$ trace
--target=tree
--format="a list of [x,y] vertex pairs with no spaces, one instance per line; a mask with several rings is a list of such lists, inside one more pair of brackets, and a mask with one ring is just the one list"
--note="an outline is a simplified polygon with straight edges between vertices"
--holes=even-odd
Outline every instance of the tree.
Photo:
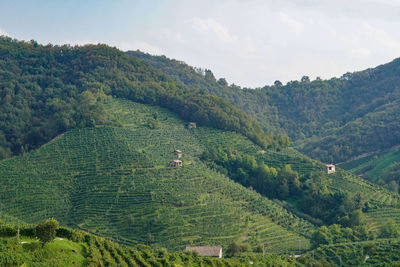
[[351,212],[349,220],[350,226],[355,227],[353,226],[358,226],[364,224],[365,219],[364,218],[362,211],[359,209]]
[[233,241],[228,245],[228,247],[226,252],[227,256],[229,256],[230,257],[238,255],[240,253],[245,252],[249,250],[250,250],[248,244],[241,244],[237,242]]
[[45,244],[54,240],[56,236],[56,230],[58,229],[59,225],[58,221],[53,218],[52,219],[48,219],[38,224],[35,229],[36,236],[37,236],[42,244],[43,248]]
[[223,86],[227,86],[228,84],[225,78],[221,78],[217,81],[218,83],[219,84]]
[[304,83],[310,83],[310,78],[308,76],[304,76],[301,78],[301,82]]
[[396,238],[400,236],[400,231],[398,227],[393,219],[389,219],[385,225],[380,229],[379,237],[384,238]]

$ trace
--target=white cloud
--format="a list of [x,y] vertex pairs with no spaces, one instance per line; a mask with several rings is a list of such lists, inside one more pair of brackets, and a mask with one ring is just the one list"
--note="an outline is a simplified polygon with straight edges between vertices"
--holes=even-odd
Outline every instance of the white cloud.
[[123,50],[125,51],[128,50],[135,50],[139,49],[140,51],[149,53],[155,55],[161,55],[162,53],[162,49],[157,46],[143,41],[141,42],[135,42],[131,44],[126,43],[121,46],[122,45],[118,46]]
[[395,39],[388,33],[384,30],[373,26],[369,23],[367,21],[363,21],[362,25],[363,23],[364,32],[366,36],[369,40],[373,40],[381,45],[381,46],[398,51],[400,51],[400,41]]
[[0,36],[4,35],[5,36],[9,36],[9,35],[6,31],[1,28],[0,29]]
[[185,43],[186,41],[183,37],[182,33],[177,31],[175,31],[169,28],[164,28],[163,31],[164,34],[167,39],[171,41],[181,43]]
[[280,12],[279,15],[280,21],[286,24],[290,29],[296,33],[302,33],[304,30],[304,25],[301,23],[293,19],[286,14],[287,13]]
[[355,48],[348,51],[348,55],[351,57],[359,59],[366,59],[370,57],[371,53],[371,51],[370,50],[366,48],[361,47],[359,48]]
[[227,28],[212,18],[204,19],[199,18],[195,18],[193,19],[192,20],[192,26],[195,31],[202,33],[210,33],[210,32],[217,36],[220,41],[227,42],[233,42],[237,40],[239,38],[235,35],[231,34]]

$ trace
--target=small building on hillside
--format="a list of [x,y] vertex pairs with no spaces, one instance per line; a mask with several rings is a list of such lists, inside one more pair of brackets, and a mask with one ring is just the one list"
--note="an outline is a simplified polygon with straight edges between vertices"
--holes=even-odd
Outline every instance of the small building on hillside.
[[189,122],[188,127],[188,129],[196,128],[197,126],[196,122]]
[[326,164],[325,167],[327,174],[331,174],[335,173],[335,165],[333,164]]
[[174,167],[178,167],[182,166],[182,161],[180,160],[174,160],[169,162],[169,166]]
[[178,156],[176,157],[181,158],[182,154],[182,151],[181,151],[177,149],[173,152]]
[[189,251],[196,251],[200,256],[209,257],[215,257],[222,258],[222,247],[220,246],[199,246],[197,247],[186,247],[186,250]]

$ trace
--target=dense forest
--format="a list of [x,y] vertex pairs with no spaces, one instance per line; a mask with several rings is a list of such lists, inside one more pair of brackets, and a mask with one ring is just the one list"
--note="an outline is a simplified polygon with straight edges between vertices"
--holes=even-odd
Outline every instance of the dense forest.
[[221,98],[209,95],[198,89],[188,89],[178,84],[157,70],[133,57],[129,57],[117,49],[102,45],[88,45],[81,47],[40,45],[34,41],[28,42],[17,41],[7,37],[0,37],[0,158],[22,153],[43,144],[67,130],[72,128],[116,123],[112,118],[103,116],[102,101],[109,96],[124,98],[144,103],[163,106],[175,112],[186,120],[194,121],[200,124],[238,132],[248,137],[263,147],[275,148],[289,145],[288,136],[265,133],[255,120]]
[[300,81],[290,81],[285,85],[277,80],[274,85],[256,89],[241,88],[233,84],[229,86],[225,79],[216,79],[210,70],[197,69],[189,66],[183,62],[169,59],[164,56],[153,56],[136,51],[129,51],[128,54],[142,59],[180,83],[187,87],[201,88],[211,94],[220,96],[258,120],[263,127],[271,131],[288,133],[296,148],[310,156],[326,162],[340,163],[361,155],[384,150],[399,144],[400,128],[399,112],[400,90],[400,58],[387,64],[363,71],[345,74],[339,78],[333,78],[329,80],[317,79],[311,82],[308,76],[302,77]]

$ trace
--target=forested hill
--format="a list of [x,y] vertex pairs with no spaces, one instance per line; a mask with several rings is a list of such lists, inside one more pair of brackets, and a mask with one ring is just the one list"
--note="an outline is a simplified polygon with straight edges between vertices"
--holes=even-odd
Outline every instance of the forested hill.
[[400,110],[400,58],[387,64],[363,71],[345,74],[341,77],[328,80],[317,79],[312,82],[306,75],[299,81],[292,81],[284,85],[277,80],[272,86],[266,86],[260,89],[242,89],[234,85],[228,85],[225,79],[216,79],[210,70],[204,70],[193,68],[182,62],[168,59],[164,56],[153,56],[136,51],[126,52],[149,63],[178,82],[182,83],[187,87],[195,87],[203,89],[211,94],[220,96],[244,110],[248,114],[257,119],[264,128],[278,132],[286,132],[294,142],[296,148],[312,157],[327,162],[343,162],[364,154],[372,153],[390,148],[400,143],[400,122],[399,118]]
[[257,119],[260,124],[265,130],[280,133],[284,132],[279,123],[278,117],[278,112],[276,108],[269,105],[267,96],[259,90],[241,88],[233,84],[228,86],[227,81],[223,78],[217,80],[211,70],[192,67],[181,61],[170,59],[164,56],[153,56],[149,54],[138,51],[128,51],[127,54],[150,64],[150,65],[166,74],[176,82],[187,88],[198,88],[210,94],[221,97],[243,110],[249,115]]
[[197,89],[188,89],[176,83],[161,72],[133,57],[129,57],[117,49],[105,45],[67,46],[38,45],[35,41],[27,42],[17,41],[7,37],[0,37],[0,159],[36,148],[69,129],[102,124],[114,124],[113,119],[105,116],[102,110],[102,100],[108,96],[123,98],[143,103],[162,106],[176,113],[187,120],[222,129],[235,131],[244,135],[263,147],[274,147],[287,146],[289,142],[288,137],[266,134],[255,120],[221,98],[209,95]]

